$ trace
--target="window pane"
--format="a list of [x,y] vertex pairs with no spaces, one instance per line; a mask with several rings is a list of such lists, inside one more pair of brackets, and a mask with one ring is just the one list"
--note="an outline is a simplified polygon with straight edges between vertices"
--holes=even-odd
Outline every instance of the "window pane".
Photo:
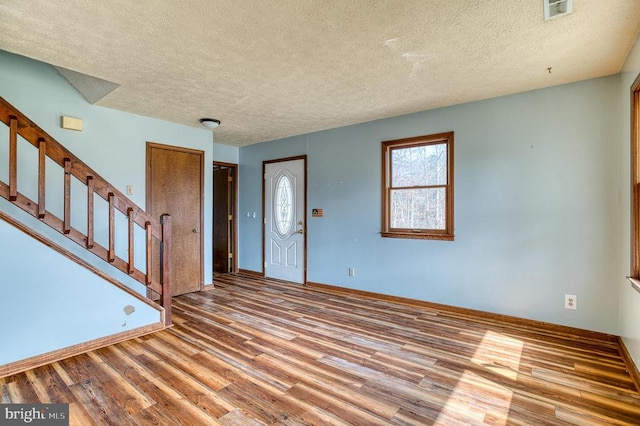
[[433,229],[442,230],[446,229],[446,211],[445,188],[430,188],[426,189],[413,189],[391,190],[391,204],[390,208],[391,228],[420,229]]
[[391,154],[392,177],[391,186],[396,187],[428,186],[435,185],[447,185],[447,144],[443,143],[406,148],[400,148],[392,149]]
[[287,235],[291,229],[293,222],[293,208],[294,204],[293,199],[293,193],[290,180],[287,175],[282,175],[279,179],[276,185],[275,198],[273,215],[279,234],[283,236]]

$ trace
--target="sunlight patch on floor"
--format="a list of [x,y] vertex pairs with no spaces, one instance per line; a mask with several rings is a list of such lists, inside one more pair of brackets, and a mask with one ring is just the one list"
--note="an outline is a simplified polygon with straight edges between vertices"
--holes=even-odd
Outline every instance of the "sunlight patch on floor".
[[515,381],[517,378],[519,368],[524,344],[522,341],[496,333],[492,331],[487,331],[483,337],[474,354],[471,361],[494,373],[508,378]]
[[[455,419],[481,423],[486,422],[496,425],[507,424],[509,412],[513,395],[512,391],[496,383],[469,370],[465,370],[438,416],[435,424],[446,424],[451,421],[455,412],[473,412],[476,416],[479,407],[483,407],[481,419],[475,418]],[[524,345],[522,341],[502,335],[492,331],[487,331],[478,345],[474,354],[470,361],[488,371],[514,381],[517,377]]]
[[465,370],[458,380],[456,386],[450,394],[446,402],[441,408],[437,418],[435,424],[482,424],[487,422],[493,425],[506,425],[513,394],[511,390],[498,385],[489,380],[469,371]]

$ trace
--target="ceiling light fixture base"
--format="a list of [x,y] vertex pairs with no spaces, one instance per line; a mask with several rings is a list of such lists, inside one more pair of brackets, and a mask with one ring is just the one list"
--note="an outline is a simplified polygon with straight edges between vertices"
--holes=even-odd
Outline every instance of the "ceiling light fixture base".
[[220,120],[211,118],[201,118],[199,121],[203,126],[210,129],[214,129],[220,126],[221,122]]

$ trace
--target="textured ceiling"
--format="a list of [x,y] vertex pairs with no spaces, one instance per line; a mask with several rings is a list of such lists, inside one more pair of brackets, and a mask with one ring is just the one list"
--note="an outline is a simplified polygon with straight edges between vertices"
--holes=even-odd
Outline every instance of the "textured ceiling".
[[108,107],[198,127],[201,116],[219,118],[223,125],[214,131],[216,142],[239,146],[330,128],[618,73],[640,28],[640,0],[574,0],[574,13],[543,22],[542,0],[282,0],[260,1],[216,0],[97,1],[85,0],[4,0],[0,2],[0,48],[120,85],[96,103]]

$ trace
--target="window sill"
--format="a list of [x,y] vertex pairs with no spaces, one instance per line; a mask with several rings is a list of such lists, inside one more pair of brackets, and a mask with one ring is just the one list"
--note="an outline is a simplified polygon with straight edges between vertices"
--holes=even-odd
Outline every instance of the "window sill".
[[455,236],[446,234],[434,234],[412,233],[386,232],[381,232],[381,237],[392,238],[415,239],[436,240],[453,241]]
[[630,281],[632,288],[633,288],[640,293],[640,279],[632,277],[628,277],[626,278]]

